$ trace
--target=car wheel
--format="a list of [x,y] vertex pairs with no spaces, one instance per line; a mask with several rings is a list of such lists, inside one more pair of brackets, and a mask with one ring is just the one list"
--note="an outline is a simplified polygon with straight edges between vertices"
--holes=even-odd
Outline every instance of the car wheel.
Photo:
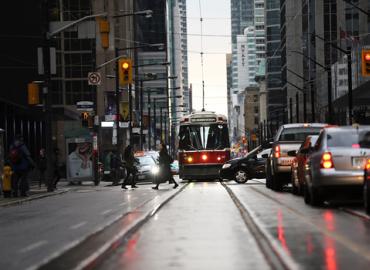
[[282,191],[283,187],[283,186],[279,180],[279,177],[277,175],[273,175],[275,176],[272,176],[272,189],[275,191]]
[[[367,214],[370,214],[370,183],[369,183],[370,181],[366,181],[365,179],[364,184],[363,191],[364,207]],[[365,174],[365,178],[366,180],[366,176]]]
[[321,206],[323,202],[323,198],[322,197],[319,193],[318,189],[314,187],[311,187],[310,190],[310,204],[313,206]]
[[303,188],[304,200],[305,204],[309,205],[310,203],[310,196],[307,186],[304,186]]
[[296,184],[296,181],[293,170],[291,172],[291,179],[292,189],[292,193],[295,195],[299,195],[299,190]]
[[234,173],[234,178],[237,183],[242,184],[246,183],[248,180],[248,175],[246,171],[242,170],[237,170],[235,174]]

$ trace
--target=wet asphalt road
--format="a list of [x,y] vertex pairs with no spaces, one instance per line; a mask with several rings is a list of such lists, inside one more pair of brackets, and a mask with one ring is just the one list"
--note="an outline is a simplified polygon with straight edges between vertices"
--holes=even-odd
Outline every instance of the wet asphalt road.
[[[135,270],[148,269],[266,269],[275,268],[269,264],[256,243],[258,241],[243,222],[240,213],[223,186],[217,182],[196,182],[191,184],[164,207],[148,222],[128,239],[125,244],[104,261],[97,269],[131,269]],[[229,181],[227,185],[238,198],[243,206],[252,217],[255,223],[277,248],[281,258],[290,268],[305,269],[370,269],[370,220],[343,211],[340,207],[330,206],[315,208],[305,205],[303,199],[286,192],[277,193],[265,188],[264,180],[252,180],[242,186]]]
[[51,256],[59,253],[64,249],[88,236],[139,206],[173,189],[169,185],[160,192],[152,190],[150,185],[139,185],[138,190],[123,190],[118,186],[113,187],[95,186],[86,184],[82,186],[74,187],[67,193],[25,203],[20,205],[0,208],[0,269],[27,269],[39,264]]
[[[250,180],[247,184],[241,185],[231,182],[225,182],[226,188],[220,182],[193,182],[187,186],[112,252],[111,251],[96,268],[101,269],[261,269],[277,268],[268,262],[269,252],[261,248],[261,238],[242,217],[243,211],[249,214],[254,224],[271,245],[274,255],[282,260],[291,269],[370,269],[370,218],[354,215],[358,213],[363,214],[362,206],[347,207],[346,211],[337,206],[326,206],[315,208],[305,205],[303,199],[286,191],[277,193],[265,188],[264,180]],[[140,185],[139,189],[123,191],[118,187],[90,186],[74,187],[68,193],[33,201],[20,205],[0,208],[0,269],[29,269],[73,244],[83,239],[127,213],[148,202],[157,201],[174,191],[170,185],[160,185],[160,191],[151,190],[151,185]],[[235,204],[227,190],[236,196],[241,205]]]

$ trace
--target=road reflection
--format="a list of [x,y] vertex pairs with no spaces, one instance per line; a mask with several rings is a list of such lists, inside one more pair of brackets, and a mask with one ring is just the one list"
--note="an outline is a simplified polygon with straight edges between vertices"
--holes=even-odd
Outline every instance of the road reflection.
[[277,217],[278,223],[277,230],[278,238],[282,245],[282,246],[286,252],[290,255],[291,255],[291,252],[288,246],[286,241],[284,228],[283,217],[282,211],[279,209],[277,213]]
[[[326,267],[327,270],[336,270],[337,268],[337,261],[336,250],[335,241],[330,237],[326,235],[325,234],[324,243],[324,251]],[[325,223],[327,230],[331,231],[335,231],[335,218],[331,210],[328,210],[323,213]]]

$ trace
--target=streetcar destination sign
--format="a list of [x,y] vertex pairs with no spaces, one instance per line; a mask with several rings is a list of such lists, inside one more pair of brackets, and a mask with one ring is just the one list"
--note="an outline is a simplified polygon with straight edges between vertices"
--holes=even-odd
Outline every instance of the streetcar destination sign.
[[193,118],[192,117],[191,122],[198,122],[196,123],[201,122],[205,122],[209,123],[212,122],[216,122],[216,118]]

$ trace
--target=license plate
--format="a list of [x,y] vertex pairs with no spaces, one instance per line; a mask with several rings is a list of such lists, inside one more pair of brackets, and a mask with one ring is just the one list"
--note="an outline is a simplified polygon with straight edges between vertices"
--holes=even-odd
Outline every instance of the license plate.
[[293,160],[292,158],[280,158],[279,160],[279,164],[281,165],[288,166],[292,164]]
[[353,167],[359,168],[360,169],[364,168],[366,162],[366,158],[364,157],[353,157],[352,159],[352,163]]

